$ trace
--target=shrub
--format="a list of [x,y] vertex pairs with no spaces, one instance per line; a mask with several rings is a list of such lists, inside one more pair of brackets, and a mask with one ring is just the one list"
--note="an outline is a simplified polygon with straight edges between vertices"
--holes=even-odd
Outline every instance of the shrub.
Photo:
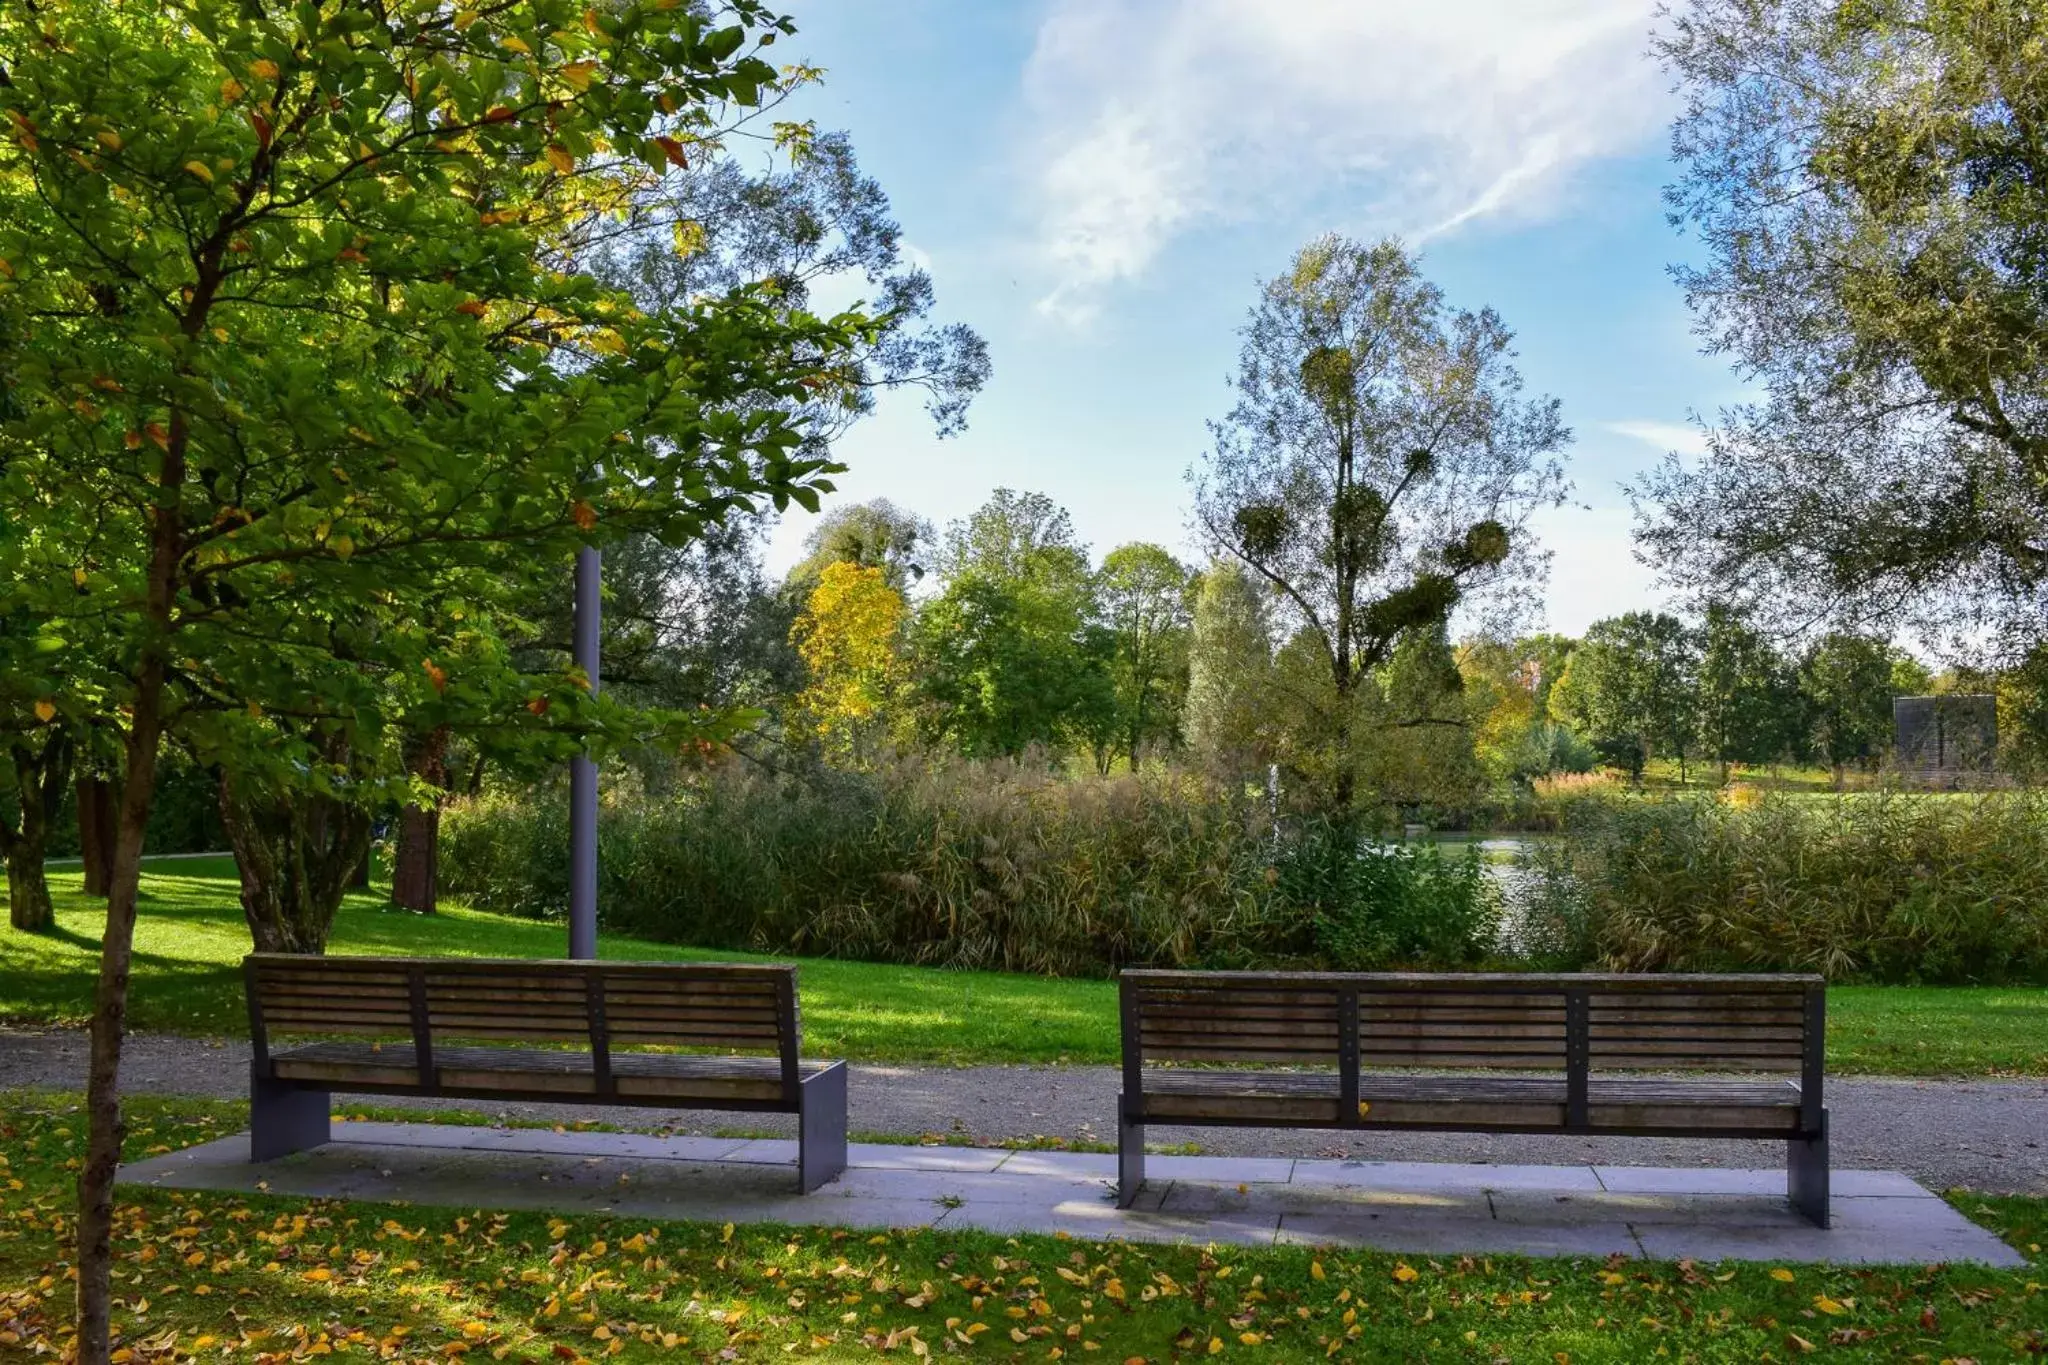
[[1449,858],[1437,844],[1398,845],[1360,844],[1355,834],[1320,822],[1298,833],[1276,860],[1278,894],[1312,914],[1317,948],[1325,961],[1337,970],[1368,970],[1406,964],[1457,965],[1478,959],[1494,946],[1500,897],[1484,869],[1476,844]]
[[[1057,974],[1100,974],[1126,965],[1191,966],[1313,965],[1341,949],[1353,961],[1466,961],[1490,941],[1490,921],[1467,871],[1432,854],[1359,855],[1368,872],[1347,876],[1321,828],[1277,830],[1257,804],[1189,772],[1060,777],[1026,762],[901,761],[868,773],[824,772],[794,780],[731,765],[699,775],[676,793],[655,799],[615,786],[600,811],[600,915],[608,929],[681,944]],[[444,886],[496,911],[559,917],[567,902],[565,792],[545,788],[502,792],[452,806],[443,818]]]
[[2026,792],[1926,796],[1883,792],[1827,798],[1750,794],[1727,802],[1710,797],[1574,803],[1560,848],[1525,858],[1518,878],[1515,921],[1529,927],[1530,943],[1623,970],[1805,970],[1840,980],[1942,983],[2048,981],[2048,799]]

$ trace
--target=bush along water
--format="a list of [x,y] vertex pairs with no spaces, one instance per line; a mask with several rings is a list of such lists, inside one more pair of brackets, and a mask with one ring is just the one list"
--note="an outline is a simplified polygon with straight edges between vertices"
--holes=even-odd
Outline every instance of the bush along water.
[[1369,970],[1402,962],[1454,966],[1476,961],[1492,947],[1498,933],[1499,899],[1494,882],[1486,876],[1476,845],[1448,857],[1437,844],[1383,844],[1360,838],[1358,832],[1340,824],[1314,820],[1281,847],[1275,862],[1277,897],[1311,916],[1318,957],[1336,970]]
[[1821,972],[1833,980],[1896,983],[2048,983],[2048,797],[2019,790],[1968,795],[1883,792],[1820,798],[1743,792],[1732,797],[1574,802],[1560,842],[1533,848],[1518,868],[1507,937],[1527,955],[1554,965],[1594,965],[1637,971],[1794,970]]
[[[625,786],[609,791],[600,815],[600,914],[608,930],[691,946],[1072,975],[1102,975],[1124,966],[1451,966],[1480,958],[1491,948],[1497,898],[1476,861],[1369,843],[1320,823],[1274,822],[1258,804],[1189,772],[1067,776],[1027,763],[904,760],[876,771],[781,777],[730,764],[695,776],[674,793],[648,797]],[[452,806],[443,820],[442,884],[479,907],[538,917],[559,917],[567,903],[565,796],[559,789],[504,791]]]

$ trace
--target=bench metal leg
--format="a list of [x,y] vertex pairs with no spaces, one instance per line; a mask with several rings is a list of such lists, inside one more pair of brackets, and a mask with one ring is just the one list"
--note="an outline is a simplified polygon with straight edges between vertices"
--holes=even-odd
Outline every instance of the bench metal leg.
[[1829,1170],[1827,1124],[1827,1112],[1822,1110],[1820,1132],[1810,1137],[1793,1138],[1788,1145],[1788,1196],[1793,1207],[1817,1226],[1824,1229],[1830,1226]]
[[1136,1202],[1145,1180],[1144,1124],[1133,1121],[1130,1116],[1133,1105],[1133,1098],[1127,1095],[1119,1097],[1117,1207],[1129,1208]]
[[801,1193],[809,1193],[841,1174],[847,1165],[847,1067],[840,1062],[802,1079],[799,1086],[799,1172]]
[[250,1126],[252,1162],[263,1162],[321,1145],[331,1140],[329,1092],[297,1088],[265,1077],[252,1076]]

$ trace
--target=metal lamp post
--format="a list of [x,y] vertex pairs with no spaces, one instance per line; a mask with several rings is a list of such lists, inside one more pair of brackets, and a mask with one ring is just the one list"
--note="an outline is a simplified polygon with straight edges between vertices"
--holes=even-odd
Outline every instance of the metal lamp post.
[[[593,757],[580,753],[571,759],[569,958],[594,959],[596,955],[598,769]],[[586,546],[578,549],[575,566],[573,658],[586,674],[593,695],[599,686],[601,598],[601,557],[596,547]]]

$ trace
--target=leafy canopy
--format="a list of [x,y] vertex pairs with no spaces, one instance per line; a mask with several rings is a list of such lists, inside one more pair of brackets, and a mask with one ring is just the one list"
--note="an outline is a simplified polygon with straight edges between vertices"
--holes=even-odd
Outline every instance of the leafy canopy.
[[598,721],[573,674],[535,682],[510,664],[516,586],[589,540],[646,532],[680,544],[756,498],[813,503],[830,468],[804,446],[798,409],[834,380],[832,361],[860,341],[862,318],[821,321],[779,306],[765,285],[652,313],[570,266],[586,233],[717,132],[721,110],[757,101],[778,75],[756,52],[789,26],[757,6],[575,5],[547,0],[481,9],[190,2],[155,5],[50,4],[1,14],[0,365],[9,398],[0,438],[12,535],[4,542],[6,606],[68,644],[66,686],[123,699],[157,660],[179,725],[256,763],[272,751],[261,715],[360,726],[403,712],[425,727],[457,720],[507,736],[544,736],[569,714]]
[[1703,265],[1679,271],[1703,338],[1767,394],[1762,402],[1727,411],[1702,462],[1673,461],[1639,485],[1644,546],[1679,585],[1701,597],[1733,591],[1786,622],[1911,624],[1958,644],[2002,643],[2016,656],[2048,632],[2041,589],[2048,580],[2048,496],[2048,277],[2048,11],[2033,0],[1690,0],[1655,44],[1687,96],[1673,139],[1681,176],[1667,194],[1675,216],[1697,230],[1708,251]]

